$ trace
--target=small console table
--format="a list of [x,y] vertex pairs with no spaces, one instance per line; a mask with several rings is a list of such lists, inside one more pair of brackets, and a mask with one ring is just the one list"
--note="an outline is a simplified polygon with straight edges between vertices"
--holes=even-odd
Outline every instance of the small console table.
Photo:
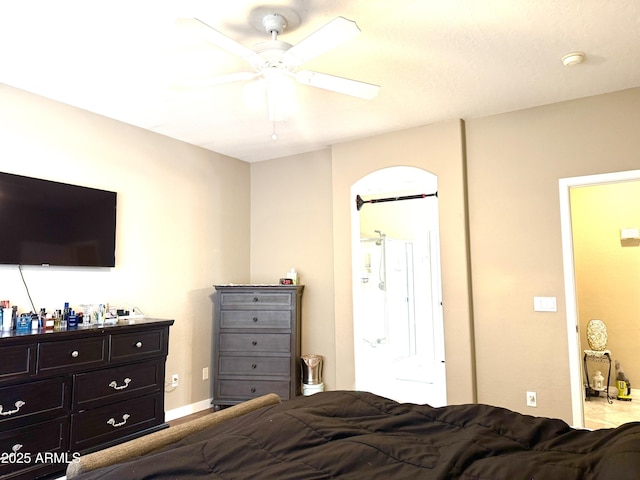
[[613,403],[609,393],[612,360],[611,359],[611,352],[608,350],[584,350],[583,364],[587,383],[585,394],[585,397],[588,401],[593,390],[597,396],[601,390],[592,388],[588,370],[588,360],[605,363],[608,362],[608,370],[606,388],[606,397],[609,404]]
[[174,320],[144,319],[122,320],[113,326],[80,326],[75,329],[52,331],[42,329],[27,333],[3,332],[0,337],[0,479],[31,479],[66,471],[67,462],[79,455],[104,448],[166,427],[164,420],[164,382],[169,330]]

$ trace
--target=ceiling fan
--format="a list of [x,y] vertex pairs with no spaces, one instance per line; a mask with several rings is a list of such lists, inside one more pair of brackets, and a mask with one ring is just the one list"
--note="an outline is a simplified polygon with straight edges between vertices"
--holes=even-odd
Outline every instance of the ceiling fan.
[[[186,85],[201,86],[209,86],[256,79],[262,79],[265,84],[265,90],[270,122],[286,120],[289,110],[286,99],[292,97],[293,82],[319,88],[368,100],[376,96],[380,89],[378,85],[299,68],[305,63],[323,53],[336,47],[359,34],[360,30],[356,23],[343,17],[337,17],[295,45],[278,40],[278,36],[287,28],[288,22],[284,15],[279,13],[268,13],[262,17],[262,25],[271,38],[248,48],[196,18],[178,19],[178,23],[193,29],[210,42],[247,62],[252,70],[210,77],[206,80],[195,82],[187,82]],[[294,26],[297,19],[293,18]]]

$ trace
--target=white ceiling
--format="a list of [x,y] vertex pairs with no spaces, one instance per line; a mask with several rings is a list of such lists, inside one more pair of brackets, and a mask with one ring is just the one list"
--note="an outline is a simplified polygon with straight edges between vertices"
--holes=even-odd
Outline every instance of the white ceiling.
[[[298,0],[258,2],[242,0],[1,0],[0,5],[0,82],[249,162],[312,151],[344,141],[457,118],[468,119],[640,86],[640,0]],[[381,85],[380,94],[372,100],[363,100],[307,86],[297,85],[297,109],[288,121],[275,123],[278,140],[271,140],[272,128],[264,108],[249,107],[243,99],[242,82],[205,88],[175,89],[176,83],[189,78],[246,70],[244,62],[177,25],[175,19],[196,17],[248,47],[269,37],[248,24],[251,12],[266,4],[294,9],[301,18],[300,26],[278,38],[294,45],[338,15],[356,21],[362,32],[358,36],[310,61],[304,68]],[[560,58],[575,50],[586,52],[585,63],[565,68]]]

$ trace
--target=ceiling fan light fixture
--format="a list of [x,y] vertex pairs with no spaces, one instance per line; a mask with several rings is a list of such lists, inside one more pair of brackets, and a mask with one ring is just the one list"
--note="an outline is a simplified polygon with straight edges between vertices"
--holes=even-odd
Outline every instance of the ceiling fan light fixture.
[[270,122],[286,121],[294,108],[295,102],[295,84],[292,79],[280,69],[272,66],[265,71],[266,89],[266,95],[269,118]]
[[264,112],[265,106],[266,82],[264,78],[258,78],[256,81],[248,82],[242,87],[242,97],[244,104],[248,109],[252,113]]

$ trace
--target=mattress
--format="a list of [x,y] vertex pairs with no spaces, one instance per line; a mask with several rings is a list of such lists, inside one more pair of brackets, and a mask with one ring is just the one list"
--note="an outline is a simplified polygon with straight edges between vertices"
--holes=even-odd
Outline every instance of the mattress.
[[640,474],[640,423],[629,423],[618,428],[591,431],[574,429],[561,420],[524,415],[502,408],[479,404],[453,405],[437,408],[426,405],[402,404],[367,392],[329,391],[265,407],[194,434],[158,452],[117,465],[90,472],[79,477],[85,480],[138,479],[223,479],[227,480],[266,479],[290,480],[311,479],[462,479],[554,480],[591,479],[615,480],[638,479]]

